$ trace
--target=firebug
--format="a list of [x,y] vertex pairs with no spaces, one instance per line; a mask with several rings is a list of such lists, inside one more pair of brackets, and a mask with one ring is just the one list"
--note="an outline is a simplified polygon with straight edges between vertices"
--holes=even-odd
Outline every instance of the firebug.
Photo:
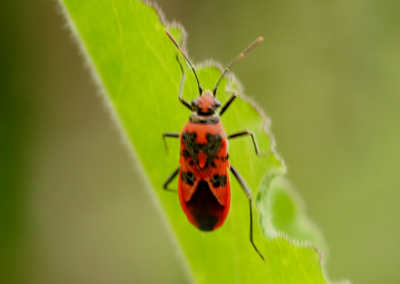
[[185,79],[185,72],[177,56],[178,61],[182,74],[178,97],[181,103],[192,112],[188,121],[180,133],[167,132],[162,134],[165,143],[165,137],[180,138],[180,165],[166,180],[163,185],[164,189],[169,190],[168,185],[178,175],[178,194],[181,206],[190,223],[202,231],[211,231],[216,229],[224,223],[230,209],[231,197],[230,181],[228,171],[229,169],[242,188],[248,199],[250,212],[250,242],[263,261],[264,258],[255,245],[253,239],[252,196],[244,180],[236,169],[229,163],[228,146],[228,139],[250,136],[254,145],[255,151],[258,156],[266,156],[266,154],[260,153],[253,133],[247,130],[227,135],[220,121],[221,117],[239,94],[235,91],[218,113],[217,111],[222,105],[216,97],[218,86],[221,80],[234,64],[259,43],[264,39],[260,37],[250,45],[231,62],[222,73],[212,91],[208,90],[203,91],[195,70],[191,62],[170,33],[165,31],[169,37],[184,57],[192,69],[198,84],[199,96],[190,103],[182,98],[182,92]]

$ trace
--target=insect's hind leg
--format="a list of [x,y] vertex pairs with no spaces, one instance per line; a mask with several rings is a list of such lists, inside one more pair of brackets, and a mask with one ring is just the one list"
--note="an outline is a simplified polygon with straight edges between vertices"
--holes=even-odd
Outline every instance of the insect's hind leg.
[[257,155],[260,156],[264,156],[264,157],[268,155],[267,153],[262,153],[260,152],[256,141],[254,136],[253,132],[252,132],[248,130],[233,134],[232,134],[227,137],[229,139],[235,138],[247,135],[250,135],[252,139],[255,150]]
[[230,169],[232,173],[235,177],[241,186],[249,200],[250,218],[250,240],[252,245],[263,261],[265,261],[263,256],[255,245],[253,241],[253,226],[252,207],[252,198],[251,193],[247,187],[243,179],[235,168],[234,168],[231,164]]
[[169,185],[171,181],[178,175],[180,168],[179,166],[166,180],[163,185],[163,189],[167,191],[176,192],[176,191],[177,190],[173,189],[168,188],[168,183]]

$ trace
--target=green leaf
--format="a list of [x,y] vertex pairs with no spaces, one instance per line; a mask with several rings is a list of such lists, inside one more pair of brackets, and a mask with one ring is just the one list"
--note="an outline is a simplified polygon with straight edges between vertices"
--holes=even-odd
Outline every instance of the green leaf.
[[[163,30],[168,26],[179,43],[183,39],[182,30],[166,25],[155,8],[136,0],[117,1],[109,0],[62,0],[72,27],[81,42],[84,51],[110,107],[149,183],[153,194],[177,243],[192,278],[198,283],[327,283],[322,272],[320,253],[308,240],[324,245],[319,232],[306,218],[303,210],[284,180],[274,178],[285,173],[285,167],[273,150],[274,146],[273,140],[268,132],[268,121],[253,105],[242,99],[236,99],[222,118],[227,134],[248,129],[253,131],[262,152],[269,153],[268,157],[257,157],[250,137],[230,141],[230,162],[239,170],[252,192],[254,203],[254,241],[266,259],[264,263],[254,250],[249,240],[249,214],[248,201],[235,179],[231,176],[232,192],[231,210],[225,224],[217,230],[209,233],[201,232],[189,223],[181,208],[176,194],[162,190],[162,183],[178,167],[179,149],[178,141],[168,141],[169,153],[165,151],[161,134],[165,132],[179,132],[188,119],[190,113],[179,101],[177,97],[181,76],[181,72],[175,57],[178,51]],[[211,89],[222,72],[219,67],[208,64],[195,66],[203,87]],[[189,101],[198,95],[196,81],[190,69],[185,65],[187,75],[183,97]],[[240,89],[233,75],[221,82],[217,96],[224,103],[230,95],[224,89]]]

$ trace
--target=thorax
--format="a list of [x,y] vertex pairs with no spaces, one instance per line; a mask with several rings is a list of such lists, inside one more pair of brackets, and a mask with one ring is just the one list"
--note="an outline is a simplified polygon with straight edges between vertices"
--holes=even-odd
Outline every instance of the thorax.
[[217,114],[207,116],[203,116],[196,113],[193,113],[188,121],[180,133],[181,155],[181,165],[185,163],[189,166],[193,165],[195,167],[201,172],[207,171],[213,171],[212,168],[216,168],[228,160],[228,146],[226,134]]

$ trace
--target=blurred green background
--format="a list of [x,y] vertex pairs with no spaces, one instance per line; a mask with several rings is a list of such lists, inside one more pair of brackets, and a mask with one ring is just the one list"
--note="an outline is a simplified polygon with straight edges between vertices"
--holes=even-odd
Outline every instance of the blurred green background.
[[[354,283],[400,283],[398,268],[400,261],[400,229],[399,225],[400,203],[398,164],[400,160],[400,1],[319,1],[168,1],[158,1],[168,20],[181,22],[188,33],[187,47],[194,62],[213,58],[225,64],[260,34],[266,41],[236,66],[234,71],[245,87],[245,93],[259,103],[272,120],[278,150],[288,166],[289,177],[305,201],[309,215],[323,231],[330,251],[329,256],[324,255],[326,269],[331,279],[349,278]],[[17,1],[1,0],[0,8],[0,283],[188,283],[187,277],[157,209],[152,202],[139,166],[133,161],[100,97],[56,2],[49,0]]]

